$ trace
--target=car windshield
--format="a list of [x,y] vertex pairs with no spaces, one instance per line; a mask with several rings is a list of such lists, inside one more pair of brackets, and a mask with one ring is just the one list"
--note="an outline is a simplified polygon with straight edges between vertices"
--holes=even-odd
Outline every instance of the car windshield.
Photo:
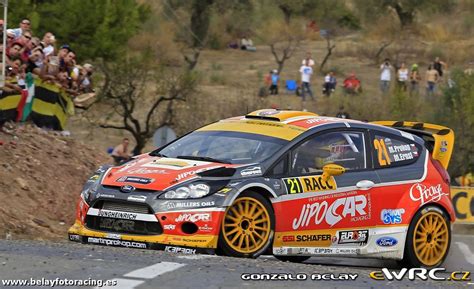
[[149,154],[152,155],[175,158],[210,160],[226,163],[239,164],[259,163],[276,153],[279,149],[283,147],[288,141],[272,137],[249,133],[245,133],[226,131],[196,131],[181,138],[160,150],[159,149]]

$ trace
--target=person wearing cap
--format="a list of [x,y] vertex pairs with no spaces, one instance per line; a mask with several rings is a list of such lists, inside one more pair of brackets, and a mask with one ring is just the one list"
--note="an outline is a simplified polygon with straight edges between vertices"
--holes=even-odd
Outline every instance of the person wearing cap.
[[270,95],[278,95],[278,89],[279,79],[279,75],[278,70],[274,69],[271,74],[271,85],[269,91],[270,89]]
[[30,27],[31,23],[29,19],[27,18],[23,18],[20,23],[20,27],[19,28],[11,29],[7,29],[7,32],[11,33],[14,35],[14,39],[17,40],[23,35],[24,31],[30,31]]
[[54,49],[55,38],[54,34],[50,32],[46,32],[43,37],[43,41],[44,45],[43,51],[45,56],[46,57],[52,54],[54,54],[55,48]]
[[414,63],[411,67],[409,81],[410,79],[410,91],[409,89],[410,95],[419,93],[418,92],[419,83],[421,80],[421,76],[418,69],[418,64]]

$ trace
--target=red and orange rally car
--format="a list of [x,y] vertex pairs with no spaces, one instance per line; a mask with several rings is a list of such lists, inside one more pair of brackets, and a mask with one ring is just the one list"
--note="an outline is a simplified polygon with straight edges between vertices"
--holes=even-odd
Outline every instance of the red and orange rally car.
[[154,248],[174,252],[191,253],[204,252],[243,257],[256,257],[269,251],[281,260],[303,261],[312,256],[337,256],[399,259],[412,266],[432,267],[440,265],[448,254],[451,238],[451,224],[455,218],[450,196],[449,177],[446,171],[454,143],[453,130],[441,126],[423,123],[386,121],[371,123],[320,116],[307,112],[272,110],[255,111],[245,116],[226,119],[200,128],[151,153],[137,156],[132,161],[117,167],[101,167],[87,182],[79,199],[75,224],[69,230],[69,240],[86,243],[139,248]]

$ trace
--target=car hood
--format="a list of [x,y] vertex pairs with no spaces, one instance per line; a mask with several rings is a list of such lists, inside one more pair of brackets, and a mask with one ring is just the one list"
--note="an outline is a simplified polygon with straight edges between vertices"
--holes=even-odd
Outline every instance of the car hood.
[[233,167],[232,165],[226,164],[192,160],[169,158],[165,158],[145,156],[131,161],[121,166],[111,168],[102,179],[102,185],[111,186],[117,186],[132,185],[137,188],[149,190],[164,190],[170,187],[197,177],[198,172],[199,173],[218,168]]

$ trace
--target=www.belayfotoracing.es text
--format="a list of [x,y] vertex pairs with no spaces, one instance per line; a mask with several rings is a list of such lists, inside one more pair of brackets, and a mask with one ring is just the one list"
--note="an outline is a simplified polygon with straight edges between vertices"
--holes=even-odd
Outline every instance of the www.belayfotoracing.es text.
[[240,276],[242,280],[257,281],[303,281],[307,280],[320,281],[351,281],[355,280],[359,275],[355,273],[337,273],[339,274],[331,273],[314,273],[310,274],[302,273],[244,273]]

